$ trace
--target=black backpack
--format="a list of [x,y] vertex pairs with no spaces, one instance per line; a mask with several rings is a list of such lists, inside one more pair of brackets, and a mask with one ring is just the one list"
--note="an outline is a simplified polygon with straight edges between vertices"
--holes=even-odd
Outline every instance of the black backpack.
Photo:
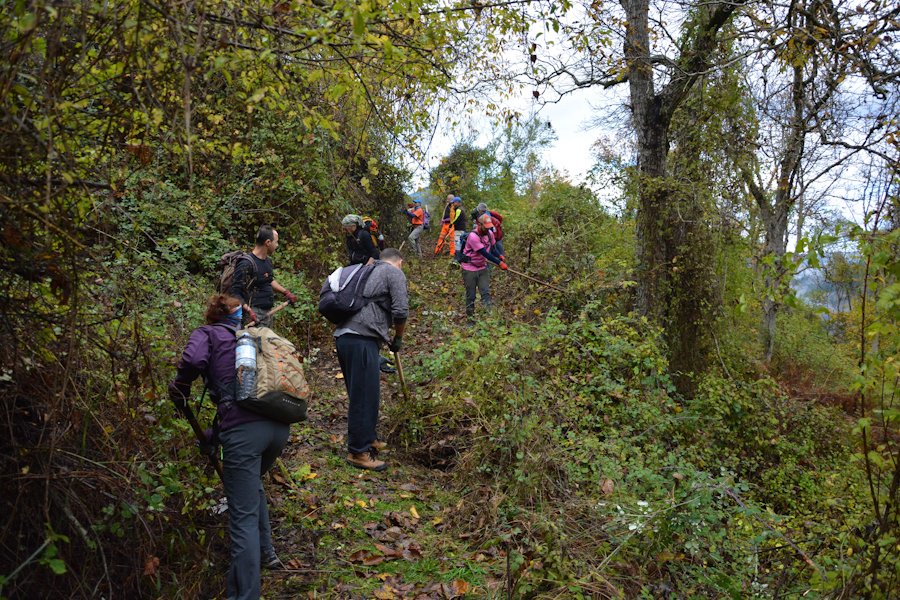
[[463,250],[464,250],[468,236],[472,232],[464,232],[460,237],[460,249],[456,251],[454,257],[457,262],[462,263],[471,262],[471,258],[465,254]]
[[326,280],[320,292],[319,312],[332,323],[339,325],[345,322],[365,306],[376,299],[364,297],[363,294],[368,280],[377,265],[358,265],[337,268]]

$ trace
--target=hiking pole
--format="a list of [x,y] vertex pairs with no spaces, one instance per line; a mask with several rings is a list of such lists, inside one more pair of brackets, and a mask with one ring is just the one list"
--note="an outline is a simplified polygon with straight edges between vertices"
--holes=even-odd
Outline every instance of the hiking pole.
[[404,397],[408,403],[411,403],[410,397],[403,372],[402,365],[400,361],[398,352],[393,352],[394,359],[397,369],[398,376],[400,380],[402,393],[403,393]]
[[[182,412],[195,434],[202,449],[208,442],[204,431],[197,420],[190,406],[186,402]],[[215,452],[207,455],[210,462],[222,481],[224,481],[224,477],[222,467]]]
[[506,270],[512,273],[526,278],[536,283],[564,293],[568,293],[568,290],[561,288],[547,282],[542,281],[522,272],[517,271],[511,268],[507,268]]

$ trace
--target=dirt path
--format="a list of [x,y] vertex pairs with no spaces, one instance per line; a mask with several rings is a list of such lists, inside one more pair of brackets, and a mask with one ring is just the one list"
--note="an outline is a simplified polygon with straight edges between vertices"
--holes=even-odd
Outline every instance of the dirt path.
[[[312,348],[307,371],[315,397],[308,422],[294,426],[292,440],[282,458],[286,469],[272,474],[269,486],[275,545],[290,570],[264,574],[264,598],[425,598],[487,597],[499,586],[504,560],[498,553],[468,546],[469,535],[449,532],[444,522],[460,498],[453,492],[449,474],[418,465],[411,454],[390,446],[381,456],[390,466],[383,474],[358,470],[345,463],[346,395],[332,341],[326,338]],[[448,271],[448,259],[427,259],[407,265],[412,307],[403,354],[404,365],[411,366],[433,348],[430,319],[446,317],[450,296],[463,300],[457,273]],[[399,401],[401,391],[397,375],[382,375],[382,404]]]

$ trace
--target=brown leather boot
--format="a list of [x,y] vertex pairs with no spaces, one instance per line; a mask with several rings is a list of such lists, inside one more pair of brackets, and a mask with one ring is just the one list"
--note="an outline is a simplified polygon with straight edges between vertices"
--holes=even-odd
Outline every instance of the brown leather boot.
[[370,444],[372,448],[379,452],[384,451],[388,446],[387,442],[377,439]]
[[387,467],[386,462],[375,459],[373,455],[367,452],[368,453],[349,454],[346,461],[351,465],[358,468],[376,471],[384,471]]

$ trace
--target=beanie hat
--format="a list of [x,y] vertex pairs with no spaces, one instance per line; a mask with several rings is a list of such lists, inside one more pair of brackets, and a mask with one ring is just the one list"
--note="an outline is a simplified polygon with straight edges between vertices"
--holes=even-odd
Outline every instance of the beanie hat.
[[455,203],[461,203],[461,198],[458,196],[454,196],[453,201]]
[[341,222],[342,226],[347,227],[354,226],[363,227],[363,222],[362,218],[358,215],[354,214],[348,214],[343,218]]
[[488,208],[486,204],[482,202],[477,205],[477,211],[483,213],[484,213],[488,212]]

